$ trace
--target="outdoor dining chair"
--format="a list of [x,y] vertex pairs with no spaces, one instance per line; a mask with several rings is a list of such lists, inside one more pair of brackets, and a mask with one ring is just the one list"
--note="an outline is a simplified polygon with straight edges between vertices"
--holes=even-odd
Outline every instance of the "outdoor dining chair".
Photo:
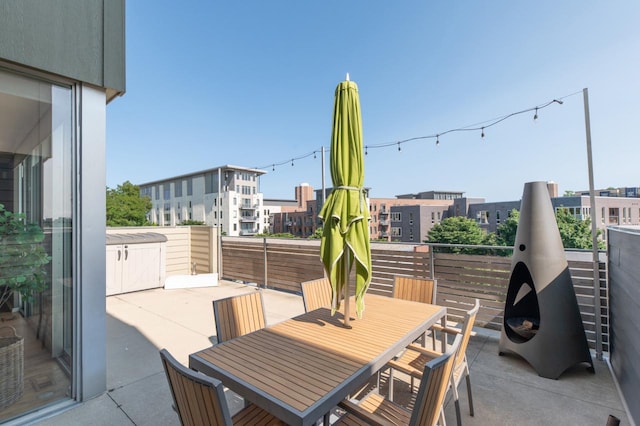
[[187,368],[177,361],[166,349],[161,349],[160,355],[170,388],[174,404],[174,408],[178,415],[181,424],[186,426],[219,425],[229,426],[234,425],[285,425],[282,421],[255,405],[249,404],[232,417],[225,398],[222,382],[206,375]]
[[230,297],[213,301],[213,307],[217,338],[219,343],[238,337],[263,328],[266,326],[266,315],[263,300],[262,292],[258,291]]
[[[394,277],[393,297],[395,298],[429,304],[436,304],[437,279],[418,278],[406,276],[396,275]],[[426,333],[418,339],[424,344],[426,340]],[[433,343],[433,347],[435,350],[435,340]]]
[[347,426],[382,425],[398,425],[423,426],[446,425],[443,405],[455,358],[463,337],[459,334],[444,354],[426,363],[422,369],[422,379],[412,412],[373,391],[357,403],[348,400],[344,400],[338,405],[348,413],[341,417],[336,424]]
[[332,302],[331,297],[331,284],[328,278],[323,278],[302,282],[301,285],[305,313],[323,307],[330,307]]
[[[466,351],[473,327],[480,305],[479,300],[475,299],[474,307],[465,313],[464,319],[460,328],[447,327],[440,330],[450,335],[454,335],[462,338],[459,350],[455,355],[453,373],[450,380],[449,386],[452,390],[455,406],[458,426],[461,424],[461,419],[458,388],[463,376],[466,380],[470,415],[474,415],[469,369],[466,355]],[[403,372],[411,377],[411,391],[413,391],[413,382],[415,378],[419,379],[423,379],[422,366],[426,363],[442,354],[428,349],[412,343],[407,349],[399,358],[388,362],[385,368],[390,367],[389,386],[389,391],[390,399],[393,399],[393,370],[397,370]]]

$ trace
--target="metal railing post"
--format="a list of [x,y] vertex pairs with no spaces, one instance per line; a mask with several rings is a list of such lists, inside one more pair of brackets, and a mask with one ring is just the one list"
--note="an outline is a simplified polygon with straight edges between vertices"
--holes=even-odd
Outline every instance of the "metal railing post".
[[263,239],[263,247],[264,267],[264,286],[265,290],[268,286],[267,285],[268,272],[267,259],[267,239],[265,236]]

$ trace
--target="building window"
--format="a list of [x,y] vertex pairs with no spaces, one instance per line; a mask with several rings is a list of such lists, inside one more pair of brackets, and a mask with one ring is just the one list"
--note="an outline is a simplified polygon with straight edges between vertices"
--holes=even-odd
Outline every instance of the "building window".
[[481,211],[478,211],[476,216],[477,220],[477,223],[482,225],[483,224],[488,224],[489,218],[489,212],[485,210]]
[[392,222],[401,222],[402,220],[401,212],[392,212],[390,216]]
[[394,237],[401,237],[402,235],[402,228],[400,227],[392,227],[391,230],[391,236]]
[[189,196],[193,195],[193,180],[194,179],[190,178],[188,179],[187,180],[187,195]]
[[184,181],[180,180],[176,180],[174,183],[174,196],[177,197],[182,197],[182,182]]
[[171,198],[170,191],[170,183],[167,183],[163,185],[163,198],[164,200],[168,200]]
[[500,212],[498,209],[496,212],[496,225],[499,225],[501,220],[500,217]]
[[205,192],[206,194],[215,193],[219,192],[218,191],[218,174],[217,170],[213,172],[208,172],[204,174]]

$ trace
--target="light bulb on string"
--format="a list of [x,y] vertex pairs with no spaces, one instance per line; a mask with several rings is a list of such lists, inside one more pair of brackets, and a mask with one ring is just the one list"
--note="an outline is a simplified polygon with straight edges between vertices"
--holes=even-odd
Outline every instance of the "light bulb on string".
[[436,146],[439,146],[440,142],[439,139],[439,135],[440,134],[436,135]]
[[399,141],[398,144],[398,151],[401,151],[401,147]]
[[318,158],[316,156],[316,151],[314,151],[313,155],[314,153],[314,159]]
[[484,128],[483,126],[481,129],[481,138],[484,138],[485,137]]
[[365,155],[368,155],[368,148],[369,147],[365,146]]
[[272,169],[272,171],[275,171],[275,164],[273,164]]
[[538,118],[538,107],[535,108],[535,113],[533,118],[535,122]]
[[292,158],[291,162],[291,166],[294,166],[294,161]]

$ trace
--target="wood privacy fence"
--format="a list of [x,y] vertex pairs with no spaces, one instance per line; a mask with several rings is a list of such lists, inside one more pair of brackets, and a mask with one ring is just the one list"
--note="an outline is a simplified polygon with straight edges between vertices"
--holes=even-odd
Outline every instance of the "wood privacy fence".
[[[463,312],[472,307],[475,298],[480,299],[481,307],[476,320],[478,326],[500,331],[510,272],[511,256],[457,254],[436,252],[427,244],[372,243],[372,281],[368,293],[392,296],[393,276],[402,275],[437,279],[437,303],[447,307],[449,320],[461,321]],[[259,286],[300,293],[300,282],[323,277],[324,273],[319,251],[320,240],[234,237],[223,237],[221,246],[222,256],[222,278],[255,283]],[[590,347],[595,349],[596,335],[593,275],[593,264],[590,252],[568,251],[567,256],[573,283]],[[601,252],[599,264],[599,280],[602,334],[602,351],[609,352],[609,320],[607,274],[605,254]],[[510,248],[478,247],[495,250],[510,250]]]

